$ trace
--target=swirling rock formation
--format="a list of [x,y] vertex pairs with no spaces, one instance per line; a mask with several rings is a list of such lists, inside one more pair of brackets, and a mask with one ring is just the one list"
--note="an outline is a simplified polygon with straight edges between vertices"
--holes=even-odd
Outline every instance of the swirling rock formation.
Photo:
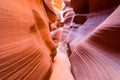
[[[78,31],[78,28],[71,31],[71,35],[77,34],[75,35],[77,36],[73,36],[74,38],[70,37],[67,39],[71,41],[70,44],[71,50],[72,48],[72,53],[70,57],[71,67],[72,65],[72,70],[75,80],[119,80],[120,78],[120,65],[119,61],[120,51],[120,43],[119,45],[120,36],[119,38],[120,32],[120,21],[119,23],[120,15],[120,6],[114,11],[113,11],[115,6],[119,5],[120,1],[119,0],[115,0],[115,2],[113,5],[114,0],[110,0],[109,3],[107,0],[102,2],[102,1],[93,0],[89,0],[90,7],[89,8],[89,14],[93,13],[94,11],[95,15],[89,16],[86,21],[85,23],[77,27],[80,27]],[[84,13],[76,9],[74,9],[75,12],[80,14],[80,15]],[[107,5],[111,4],[110,5],[110,6]],[[85,11],[84,15],[86,13]],[[102,15],[101,13],[102,10]],[[88,25],[85,24],[87,23]],[[83,5],[82,7],[84,7]],[[105,10],[105,14],[104,12]],[[111,12],[112,11],[114,12]]]
[[[48,0],[5,0],[1,0],[0,3],[0,80],[45,80],[49,79],[49,74],[51,70],[52,64],[52,59],[55,55],[56,51],[54,43],[51,38],[50,36],[49,29],[49,23],[51,23],[55,21],[56,19],[56,17],[51,6],[51,5]],[[50,57],[51,55],[51,59]]]
[[102,24],[98,26],[98,28],[93,31],[87,38],[80,42],[72,54],[70,58],[70,60],[72,64],[72,69],[74,76],[76,80],[90,80],[88,79],[95,80],[119,80],[120,78],[120,65],[119,61],[120,51],[120,46],[119,42],[120,38],[119,36],[120,32],[120,25],[119,21],[120,17],[118,14],[120,13],[120,6],[102,23]]

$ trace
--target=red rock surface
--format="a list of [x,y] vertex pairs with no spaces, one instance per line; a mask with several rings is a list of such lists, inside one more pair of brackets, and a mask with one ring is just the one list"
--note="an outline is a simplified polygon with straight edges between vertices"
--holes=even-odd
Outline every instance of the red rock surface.
[[[119,34],[120,36],[120,6],[117,6],[120,2],[119,0],[106,0],[102,1],[92,0],[77,0],[79,1],[72,0],[71,2],[73,9],[70,6],[69,0],[63,0],[67,6],[64,9],[63,15],[64,21],[64,28],[59,28],[55,31],[53,31],[53,37],[57,38],[58,43],[57,50],[57,56],[56,53],[56,46],[51,37],[50,32],[50,26],[51,30],[57,28],[54,23],[57,17],[55,14],[53,9],[49,0],[10,0],[4,1],[6,0],[1,0],[0,3],[0,80],[120,80],[120,64],[119,60],[120,56],[120,42],[119,44],[120,39]],[[71,50],[71,55],[66,52]],[[61,6],[58,5],[60,9]]]
[[49,29],[49,23],[51,23],[55,21],[56,17],[52,9],[51,4],[46,0],[45,1],[41,0],[1,0],[0,3],[0,80],[23,80],[21,79],[28,80],[43,80],[45,77],[45,80],[46,80],[50,77],[46,75],[49,73],[50,73],[52,62],[52,58],[51,60],[50,55],[51,57],[55,56],[55,52],[56,52],[54,43],[51,38],[50,36]]

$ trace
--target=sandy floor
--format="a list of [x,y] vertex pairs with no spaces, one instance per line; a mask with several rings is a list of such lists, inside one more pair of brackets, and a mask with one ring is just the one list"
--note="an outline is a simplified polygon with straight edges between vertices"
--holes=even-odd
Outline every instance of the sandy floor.
[[73,76],[71,72],[71,65],[69,61],[69,56],[68,58],[67,53],[60,52],[62,51],[58,48],[57,49],[57,55],[56,55],[54,60],[55,60],[54,64],[52,65],[54,65],[54,69],[50,78],[50,80],[74,80]]

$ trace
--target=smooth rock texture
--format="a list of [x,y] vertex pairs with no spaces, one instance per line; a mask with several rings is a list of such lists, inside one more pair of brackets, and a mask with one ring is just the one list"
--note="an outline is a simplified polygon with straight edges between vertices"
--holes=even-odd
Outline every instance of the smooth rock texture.
[[[49,0],[4,0],[0,2],[0,80],[120,80],[120,42],[119,44],[120,39],[119,34],[120,36],[120,6],[118,6],[120,2],[119,0],[103,0],[105,1],[99,0],[71,0],[71,5],[69,0],[63,0],[64,2],[63,14],[62,16],[64,24],[63,28],[58,28],[58,26],[61,27],[61,24],[57,25],[61,18],[60,17],[59,12],[56,11],[56,15]],[[56,44],[54,42],[52,39],[57,39]],[[53,31],[50,35],[50,30]],[[59,18],[58,20],[55,18]],[[52,33],[52,37],[51,39],[51,35]],[[56,47],[57,43],[57,49]]]
[[0,80],[45,80],[49,79],[49,74],[51,70],[52,64],[52,60],[56,53],[56,48],[54,43],[50,35],[49,27],[49,23],[51,23],[55,21],[56,20],[56,16],[53,11],[50,2],[47,0],[2,0],[0,2]]
[[70,61],[72,66],[72,70],[75,80],[119,80],[120,78],[120,64],[119,60],[120,56],[120,45],[119,43],[120,39],[119,34],[120,36],[120,13],[120,5],[107,19],[103,22],[91,33],[86,38],[82,40],[74,50],[70,57]]

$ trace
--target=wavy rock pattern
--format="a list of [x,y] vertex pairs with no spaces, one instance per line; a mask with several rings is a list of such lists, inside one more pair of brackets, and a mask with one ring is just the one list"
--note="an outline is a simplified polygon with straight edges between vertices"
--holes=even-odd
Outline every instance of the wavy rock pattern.
[[[0,80],[43,80],[46,76],[46,80],[49,78],[47,75],[51,69],[52,61],[50,57],[55,56],[55,46],[50,36],[49,29],[49,22],[54,22],[56,17],[54,13],[51,8],[46,6],[50,6],[49,2],[46,0],[47,1],[39,0],[2,0],[0,2]],[[48,10],[47,14],[46,11],[46,10]],[[52,19],[49,18],[53,17],[52,18]],[[54,52],[54,54],[51,53]]]
[[[109,16],[114,10],[114,8],[111,9],[97,12],[93,12],[85,15],[80,14],[76,17],[83,19],[80,17],[87,17],[86,21],[82,24],[80,23],[81,24],[77,24],[76,28],[71,28],[68,34],[67,40],[66,40],[69,44],[71,47],[71,51],[73,51],[76,47],[80,41],[87,37],[93,30],[94,32],[94,28],[95,29]],[[74,25],[76,23],[72,22],[71,25]],[[74,16],[73,19],[74,21]]]
[[70,57],[70,61],[72,66],[72,71],[75,78],[75,80],[120,80],[120,64],[119,60],[120,52],[120,45],[119,43],[120,39],[119,34],[120,36],[120,21],[119,23],[120,15],[120,5],[105,21],[101,24],[87,37],[80,42],[73,52]]

